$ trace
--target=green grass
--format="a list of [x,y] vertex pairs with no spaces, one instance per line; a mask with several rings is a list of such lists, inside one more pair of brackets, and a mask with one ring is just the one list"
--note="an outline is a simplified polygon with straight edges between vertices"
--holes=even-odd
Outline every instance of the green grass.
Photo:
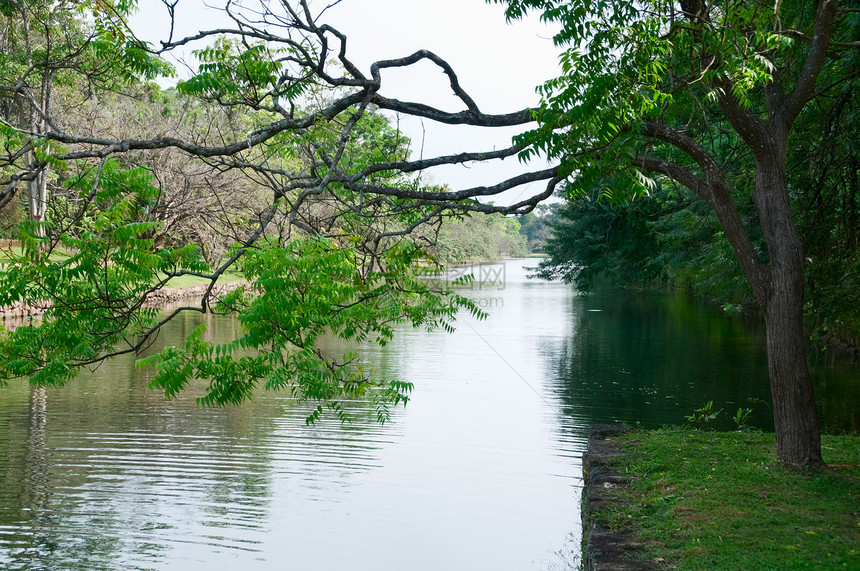
[[[210,283],[208,279],[187,275],[183,275],[170,280],[166,287],[175,288],[192,287],[198,285],[202,285]],[[238,281],[245,280],[244,275],[240,272],[227,271],[219,278],[219,284],[223,284]]]
[[824,471],[801,475],[777,465],[772,433],[724,433],[675,428],[654,431],[632,431],[617,438],[629,455],[615,467],[634,481],[622,494],[629,505],[615,508],[602,514],[614,529],[633,529],[648,547],[647,559],[663,561],[666,568],[723,570],[860,569],[860,436],[823,436],[823,454],[830,467]]
[[[5,244],[7,245],[0,245],[0,264],[6,264],[12,261],[12,256],[20,256],[23,250],[20,245],[10,244],[12,245]],[[58,249],[53,251],[48,259],[56,261],[70,257],[67,253]]]
[[[200,285],[208,284],[210,280],[188,275],[173,278],[166,287],[179,288],[190,287]],[[5,264],[11,262],[10,253],[17,255],[21,255],[21,247],[14,244],[12,245],[0,245],[0,264]],[[219,283],[227,283],[244,280],[244,275],[238,271],[226,271],[220,278]],[[51,254],[50,259],[55,260],[59,260],[68,256],[67,253],[56,251]],[[163,275],[159,276],[163,278]]]

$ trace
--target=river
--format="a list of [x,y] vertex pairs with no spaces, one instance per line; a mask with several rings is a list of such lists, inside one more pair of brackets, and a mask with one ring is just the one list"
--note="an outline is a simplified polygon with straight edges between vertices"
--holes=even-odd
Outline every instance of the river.
[[[286,395],[268,392],[241,406],[207,410],[196,405],[194,389],[170,402],[145,387],[149,372],[135,370],[133,359],[116,359],[62,387],[37,390],[15,381],[0,392],[0,568],[11,570],[268,570],[272,569],[429,570],[449,569],[558,570],[577,568],[580,534],[581,456],[590,422],[628,422],[650,427],[676,423],[711,399],[726,419],[750,397],[769,401],[763,335],[755,324],[708,307],[681,294],[636,295],[605,291],[583,298],[571,286],[525,279],[527,259],[475,267],[476,279],[467,292],[492,314],[485,322],[463,317],[455,334],[401,329],[387,348],[368,347],[365,360],[385,375],[415,382],[414,398],[385,425],[376,424],[372,410],[355,402],[352,422],[344,425],[330,418],[306,427],[307,411]],[[858,369],[821,360],[814,368],[824,427],[831,431],[858,431]],[[171,324],[159,343],[175,343],[202,319],[192,314]],[[234,320],[208,318],[213,338],[224,340],[237,331]],[[751,423],[766,429],[772,425],[766,401],[757,405]]]

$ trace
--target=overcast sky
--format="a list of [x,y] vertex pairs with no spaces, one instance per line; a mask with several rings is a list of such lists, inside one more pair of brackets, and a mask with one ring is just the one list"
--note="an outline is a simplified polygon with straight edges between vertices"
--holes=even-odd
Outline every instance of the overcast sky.
[[[542,25],[536,17],[506,24],[502,6],[486,4],[483,0],[343,0],[323,15],[319,23],[328,23],[348,36],[348,57],[365,72],[373,61],[406,56],[421,48],[433,51],[452,65],[462,85],[485,113],[503,113],[538,104],[535,86],[558,74],[557,51],[550,40],[553,30]],[[417,156],[423,145],[423,156],[507,147],[516,130],[445,126],[430,122],[404,118],[399,125],[413,140],[413,154]],[[433,64],[421,63],[409,71],[383,71],[383,96],[417,101],[451,111],[460,111],[464,106],[451,95],[447,79]],[[433,171],[434,182],[461,188],[497,182],[524,170],[513,158],[471,168],[449,167]],[[183,35],[224,24],[217,11],[207,9],[203,0],[179,0],[177,11],[177,33]],[[141,37],[155,43],[167,34],[165,11],[161,0],[139,0],[140,13],[131,23]],[[514,201],[543,189],[543,182],[532,187],[507,194],[503,202]],[[318,0],[311,5],[318,11],[330,3]],[[218,6],[224,0],[208,0],[209,5]],[[543,168],[543,163],[537,163],[531,169]],[[242,0],[251,7],[255,0]]]

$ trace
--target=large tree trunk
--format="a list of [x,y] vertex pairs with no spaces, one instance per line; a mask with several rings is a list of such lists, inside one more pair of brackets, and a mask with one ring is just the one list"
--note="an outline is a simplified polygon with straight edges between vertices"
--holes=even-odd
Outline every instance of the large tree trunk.
[[803,276],[801,264],[791,263],[796,267],[781,268],[773,273],[773,293],[765,309],[765,317],[769,373],[773,406],[777,455],[780,461],[794,467],[814,466],[822,463],[818,418],[812,382],[807,363],[806,339],[803,327]]
[[765,316],[769,367],[778,457],[785,464],[796,467],[821,464],[820,435],[812,384],[807,364],[806,339],[803,325],[804,277],[804,254],[793,216],[785,175],[788,124],[778,121],[760,121],[727,97],[721,105],[756,156],[756,176],[754,196],[761,228],[767,244],[767,261],[762,260],[756,251],[731,196],[722,169],[699,144],[682,133],[653,124],[645,124],[646,134],[673,144],[698,162],[707,176],[707,183],[687,175],[683,169],[671,169],[663,162],[641,159],[642,166],[671,177],[690,188],[709,203],[721,224]]
[[803,320],[804,284],[804,258],[801,241],[794,222],[784,174],[784,142],[787,138],[777,137],[769,160],[757,161],[756,198],[761,226],[767,242],[769,259],[765,283],[759,290],[766,328],[769,372],[773,406],[777,455],[781,462],[796,468],[822,464],[819,425],[812,382],[807,361],[806,337]]

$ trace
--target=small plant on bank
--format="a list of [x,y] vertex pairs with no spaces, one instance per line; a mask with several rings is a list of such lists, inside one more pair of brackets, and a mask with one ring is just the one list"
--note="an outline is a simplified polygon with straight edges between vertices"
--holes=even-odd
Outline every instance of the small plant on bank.
[[[701,408],[695,409],[691,415],[684,417],[686,424],[695,427],[708,427],[713,426],[724,409],[714,410],[714,400],[706,402]],[[748,423],[756,405],[765,402],[760,399],[753,397],[749,397],[746,402],[746,406],[737,408],[737,411],[731,419],[738,432],[748,432],[754,428]]]
[[748,431],[752,428],[749,424],[749,418],[753,411],[753,408],[763,400],[753,397],[749,397],[747,400],[747,407],[743,407],[738,409],[735,415],[732,419],[736,426],[738,431]]
[[712,421],[716,420],[720,413],[722,413],[723,409],[713,412],[713,400],[706,403],[703,407],[694,410],[693,414],[685,417],[686,422],[691,425],[704,426],[709,425]]

